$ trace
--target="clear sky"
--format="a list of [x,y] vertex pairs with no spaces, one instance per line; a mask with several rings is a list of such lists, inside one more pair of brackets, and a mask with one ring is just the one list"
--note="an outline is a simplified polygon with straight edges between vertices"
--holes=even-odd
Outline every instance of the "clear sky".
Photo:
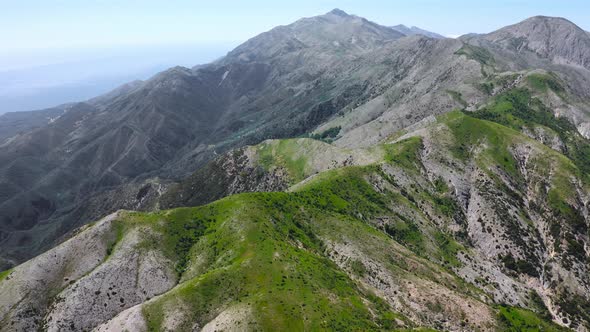
[[431,0],[338,0],[301,0],[295,1],[263,0],[247,0],[237,1],[217,0],[199,1],[177,0],[0,0],[0,46],[4,52],[21,52],[26,49],[116,47],[121,45],[181,43],[240,42],[277,25],[287,24],[299,18],[321,14],[337,7],[349,13],[358,15],[384,25],[404,24],[417,26],[448,36],[454,36],[470,32],[488,32],[534,15],[562,16],[569,19],[586,30],[590,30],[590,0],[488,0],[484,1],[454,0],[439,1]]

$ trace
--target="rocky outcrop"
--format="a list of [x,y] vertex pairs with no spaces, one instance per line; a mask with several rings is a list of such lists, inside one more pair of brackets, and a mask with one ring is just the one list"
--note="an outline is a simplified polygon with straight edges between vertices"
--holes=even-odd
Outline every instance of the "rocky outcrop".
[[52,250],[33,259],[17,267],[9,272],[0,283],[0,323],[0,331],[27,331],[34,330],[40,327],[49,306],[54,300],[54,298],[61,290],[70,286],[80,278],[92,271],[104,261],[108,254],[108,249],[116,240],[116,232],[113,222],[119,214],[115,213],[102,219],[95,224],[80,232],[75,236]]

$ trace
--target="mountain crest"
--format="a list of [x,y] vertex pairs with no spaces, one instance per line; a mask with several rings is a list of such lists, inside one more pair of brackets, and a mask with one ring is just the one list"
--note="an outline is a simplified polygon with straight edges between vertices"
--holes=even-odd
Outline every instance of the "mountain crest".
[[547,58],[557,63],[578,65],[590,69],[590,37],[587,32],[568,20],[560,17],[534,16],[516,24],[505,27],[484,36],[486,40],[498,43],[509,49],[519,52],[526,51],[532,51],[542,57]]
[[327,13],[328,14],[334,15],[342,17],[346,17],[351,16],[343,10],[336,8]]

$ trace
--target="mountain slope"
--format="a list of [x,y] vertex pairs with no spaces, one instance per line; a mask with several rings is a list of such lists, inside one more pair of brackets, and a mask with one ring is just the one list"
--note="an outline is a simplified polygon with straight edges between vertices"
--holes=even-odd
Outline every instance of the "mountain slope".
[[312,165],[325,164],[322,153],[313,153],[321,147],[339,159],[339,149],[320,142],[267,142],[250,150],[266,157],[251,158],[251,163],[266,167],[267,173],[301,174],[286,184],[306,178],[285,192],[238,194],[204,206],[147,213],[121,211],[87,227],[59,247],[3,274],[0,283],[0,319],[6,329],[31,329],[42,324],[50,330],[69,328],[76,330],[182,330],[223,328],[272,329],[283,327],[340,329],[354,327],[364,330],[421,327],[469,331],[535,327],[550,331],[561,329],[547,320],[581,330],[590,323],[585,310],[590,304],[590,286],[587,279],[589,253],[582,249],[589,239],[587,213],[588,187],[575,165],[562,154],[514,130],[455,111],[388,144],[379,145],[363,152],[373,160],[359,159],[314,173]]
[[391,28],[407,36],[416,35],[421,35],[432,38],[439,39],[444,39],[445,37],[439,34],[418,28],[417,26],[408,27],[402,24],[398,24],[400,25],[392,26]]
[[501,44],[505,47],[520,52],[534,52],[540,56],[559,63],[578,65],[590,69],[590,38],[586,32],[568,20],[561,18],[540,16],[536,16],[514,25],[508,26],[492,33],[483,36],[484,39],[495,43]]
[[[172,68],[145,82],[138,82],[86,103],[71,106],[73,110],[86,110],[68,112],[53,123],[18,136],[0,150],[0,159],[6,161],[0,170],[0,180],[8,193],[0,199],[3,220],[0,235],[3,258],[8,261],[18,261],[48,248],[59,238],[74,228],[118,209],[141,206],[142,189],[147,188],[150,196],[160,195],[158,188],[184,177],[215,156],[236,146],[258,143],[269,138],[293,137],[307,133],[327,121],[344,115],[347,123],[342,126],[342,134],[364,124],[377,114],[388,114],[401,121],[386,121],[394,126],[382,130],[388,135],[433,113],[443,113],[457,106],[444,90],[472,74],[479,75],[478,65],[463,66],[460,56],[450,61],[431,61],[436,54],[451,54],[462,45],[456,41],[437,42],[418,37],[400,39],[401,34],[366,20],[336,10],[325,15],[300,20],[288,26],[276,28],[245,43],[217,62],[192,69]],[[37,168],[25,167],[27,184],[15,183],[10,173],[33,158]],[[427,81],[411,94],[406,95],[407,88],[417,79]],[[376,130],[365,139],[367,145],[380,140],[383,134]],[[425,98],[422,104],[414,104],[415,97],[433,89],[433,97]],[[118,202],[109,198],[113,196],[122,197]],[[404,103],[394,101],[403,96]],[[367,112],[358,110],[365,105]],[[457,74],[449,76],[447,70]]]
[[[0,160],[4,161],[0,171],[0,181],[6,192],[0,200],[2,222],[0,237],[4,259],[19,260],[47,248],[59,237],[77,226],[117,209],[121,204],[99,211],[96,203],[89,209],[86,203],[100,201],[108,191],[128,192],[130,188],[141,189],[147,178],[157,186],[189,174],[217,153],[238,145],[257,143],[269,137],[288,137],[302,134],[323,121],[344,105],[363,98],[368,88],[349,77],[338,77],[325,73],[325,67],[334,73],[349,63],[350,59],[366,54],[379,45],[402,35],[363,19],[335,11],[319,17],[301,20],[289,26],[277,28],[245,43],[219,62],[193,69],[176,67],[164,72],[145,82],[138,82],[86,103],[77,104],[53,123],[12,138],[9,143],[0,147]],[[28,183],[14,183],[13,169],[23,174]],[[282,45],[278,40],[298,44],[295,48]],[[34,160],[35,168],[19,166]],[[276,45],[277,50],[259,45]],[[348,58],[336,56],[344,51]]]

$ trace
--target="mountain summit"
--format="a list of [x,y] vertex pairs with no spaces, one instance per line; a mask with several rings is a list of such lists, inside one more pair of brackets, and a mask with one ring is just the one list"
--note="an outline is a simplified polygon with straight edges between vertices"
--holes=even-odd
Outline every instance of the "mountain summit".
[[340,9],[336,8],[327,13],[328,14],[344,17],[348,17],[349,15],[344,11]]
[[485,40],[500,44],[509,49],[521,52],[533,52],[542,57],[550,59],[558,63],[578,65],[590,69],[590,37],[587,32],[583,30],[573,23],[563,18],[542,16],[535,16],[513,25],[502,28],[483,37]]

